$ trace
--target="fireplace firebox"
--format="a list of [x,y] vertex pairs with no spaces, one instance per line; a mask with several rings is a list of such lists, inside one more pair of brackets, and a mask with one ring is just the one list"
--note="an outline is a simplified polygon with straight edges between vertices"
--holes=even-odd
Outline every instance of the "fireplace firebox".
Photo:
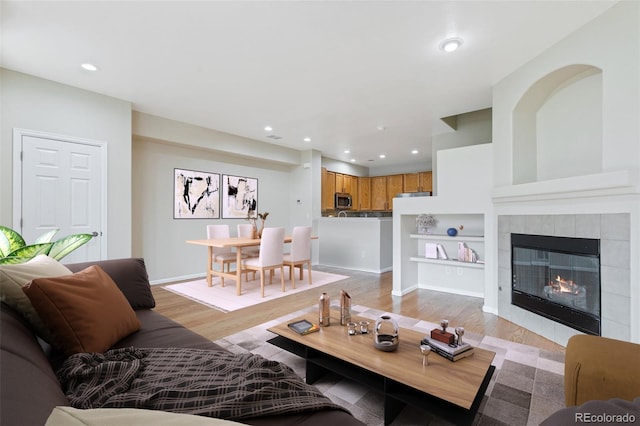
[[601,335],[600,318],[601,304],[600,291],[600,241],[596,239],[557,237],[539,235],[511,234],[512,286],[512,304],[588,334]]

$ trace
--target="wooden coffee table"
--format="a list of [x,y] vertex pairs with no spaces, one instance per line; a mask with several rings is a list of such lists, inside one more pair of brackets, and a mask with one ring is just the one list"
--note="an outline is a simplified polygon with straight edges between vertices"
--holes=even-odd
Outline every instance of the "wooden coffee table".
[[301,319],[317,323],[313,314],[308,314],[267,329],[277,335],[268,342],[306,359],[306,381],[311,384],[328,372],[333,372],[383,394],[385,424],[390,424],[403,407],[407,404],[418,407],[445,418],[456,424],[472,424],[495,368],[491,363],[496,353],[476,347],[472,356],[452,362],[432,352],[428,359],[428,365],[423,367],[419,341],[427,334],[401,328],[399,332],[399,349],[394,352],[383,352],[374,348],[373,331],[375,320],[353,317],[353,321],[370,321],[369,334],[349,336],[346,328],[332,314],[331,325],[309,335],[299,335],[287,327],[288,323]]

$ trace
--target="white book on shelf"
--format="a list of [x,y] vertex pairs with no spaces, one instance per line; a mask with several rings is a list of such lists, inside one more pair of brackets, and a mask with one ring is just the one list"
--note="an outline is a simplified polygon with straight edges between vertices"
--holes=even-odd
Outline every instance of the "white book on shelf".
[[438,259],[438,255],[437,244],[431,243],[426,243],[425,246],[425,257],[431,259]]
[[441,244],[437,244],[437,249],[438,257],[441,259],[448,259],[448,257],[444,248]]

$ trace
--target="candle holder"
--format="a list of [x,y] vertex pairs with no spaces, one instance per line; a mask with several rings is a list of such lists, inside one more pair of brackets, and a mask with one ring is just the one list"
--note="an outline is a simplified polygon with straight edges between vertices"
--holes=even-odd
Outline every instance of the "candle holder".
[[425,344],[421,344],[420,347],[421,352],[422,356],[422,365],[424,366],[428,365],[428,357],[431,352],[431,348],[429,345]]
[[463,344],[462,337],[464,335],[465,331],[464,327],[463,327],[460,326],[455,328],[455,333],[457,336],[457,345],[460,346]]
[[442,334],[445,334],[446,332],[446,330],[449,324],[449,321],[447,319],[443,319],[440,321],[440,325],[442,328]]

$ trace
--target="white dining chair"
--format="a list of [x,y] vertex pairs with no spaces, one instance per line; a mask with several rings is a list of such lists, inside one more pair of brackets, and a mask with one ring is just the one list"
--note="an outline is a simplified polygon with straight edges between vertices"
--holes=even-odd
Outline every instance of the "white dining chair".
[[[253,226],[250,224],[237,224],[237,233],[238,237],[243,238],[253,238]],[[259,253],[259,247],[246,247],[242,249],[243,254],[246,254],[251,257],[257,257]]]
[[271,228],[264,228],[261,239],[258,258],[250,258],[242,261],[244,270],[252,270],[260,272],[261,296],[264,297],[265,270],[270,272],[269,283],[271,284],[274,270],[280,268],[282,292],[286,291],[285,290],[283,258],[284,228],[280,227],[275,227]]
[[[220,270],[225,273],[225,265],[226,267],[226,272],[230,272],[230,264],[235,263],[237,259],[236,253],[231,250],[231,248],[219,248],[213,247],[213,252],[212,259],[213,263],[220,265]],[[217,239],[230,238],[230,234],[229,225],[207,225],[207,239]],[[221,287],[224,287],[224,277],[221,276]]]
[[295,267],[300,267],[300,279],[302,282],[303,276],[303,267],[306,263],[308,272],[308,283],[312,285],[311,260],[311,234],[312,230],[311,226],[298,226],[293,228],[291,247],[290,253],[284,254],[283,257],[283,263],[285,266],[289,266],[289,278],[292,282],[293,289],[295,286],[295,275],[294,271]]

